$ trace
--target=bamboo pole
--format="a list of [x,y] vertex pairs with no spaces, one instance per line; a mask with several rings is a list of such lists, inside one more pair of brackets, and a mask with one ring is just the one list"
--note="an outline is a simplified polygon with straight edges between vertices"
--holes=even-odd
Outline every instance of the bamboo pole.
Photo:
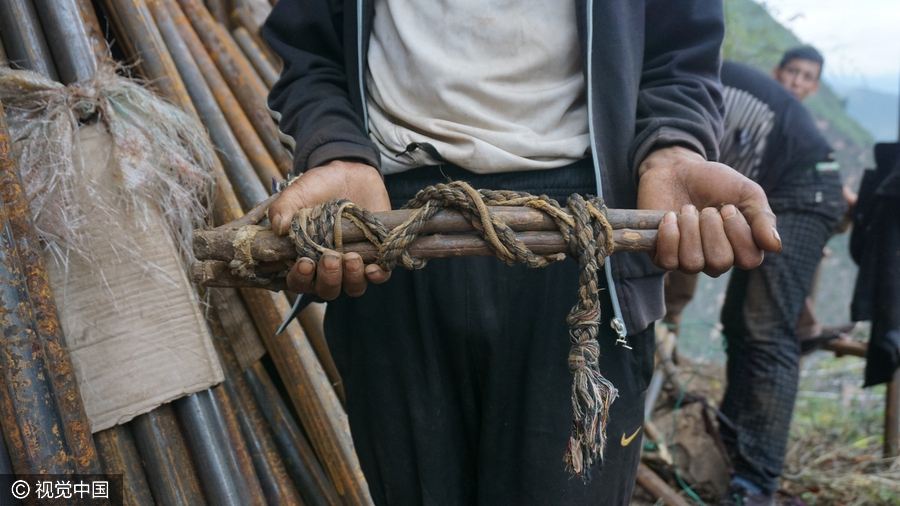
[[271,117],[266,106],[268,90],[225,29],[215,21],[199,0],[177,0],[179,4],[205,46],[207,50],[231,88],[282,174],[287,175],[292,169],[292,160],[282,145],[278,133],[277,127]]
[[[226,379],[223,385],[230,398],[234,400],[234,407],[258,477],[267,499],[270,505],[298,505],[303,503],[280,455],[291,450],[283,441],[275,442],[272,427],[268,425],[261,411],[229,345],[228,333],[222,326],[215,310],[210,313],[209,322],[214,344],[219,353]],[[219,294],[235,303],[242,304],[237,294],[229,290],[220,290]],[[219,306],[214,301],[214,307]]]
[[172,57],[201,120],[206,127],[214,144],[218,151],[229,180],[240,188],[237,194],[243,207],[248,208],[265,199],[268,194],[235,137],[205,80],[176,28],[168,11],[161,0],[147,0],[147,5]]
[[31,218],[31,212],[20,176],[17,163],[9,145],[9,134],[0,104],[0,195],[9,215],[9,224],[16,244],[36,322],[36,329],[46,358],[54,393],[62,419],[61,429],[73,453],[77,472],[85,473],[99,473],[100,465],[90,430],[90,423],[87,417],[54,300],[43,258],[40,240]]
[[20,68],[34,71],[54,80],[58,80],[58,75],[36,11],[30,0],[0,0],[0,34],[8,60],[14,68]]
[[181,433],[171,404],[165,404],[150,412],[139,416],[130,422],[137,450],[143,462],[148,484],[156,504],[170,506],[194,506],[207,503],[201,491],[194,464],[189,456],[184,439]]
[[279,335],[274,334],[279,325],[292,311],[283,295],[245,288],[240,291],[243,297],[252,309],[251,313],[303,425],[319,458],[335,489],[347,505],[373,504],[352,445],[345,413],[319,364],[311,347],[299,325],[291,324]]
[[172,404],[180,422],[187,446],[194,459],[198,473],[198,478],[208,500],[213,504],[221,505],[248,506],[254,504],[250,497],[249,487],[243,476],[239,473],[236,457],[229,455],[229,444],[225,436],[224,421],[219,417],[210,390],[204,390],[176,400]]
[[94,438],[102,465],[103,472],[107,474],[122,474],[124,490],[123,493],[125,506],[151,506],[155,504],[149,488],[137,450],[128,425],[117,425],[111,428],[95,433]]
[[279,77],[279,73],[270,62],[267,57],[248,31],[242,27],[238,27],[232,33],[234,39],[253,66],[266,85],[270,88],[274,86]]
[[[238,142],[249,159],[264,186],[269,188],[273,179],[280,180],[282,176],[278,168],[226,82],[207,52],[192,26],[173,0],[165,0],[163,10],[167,10],[170,18],[194,62],[208,85],[209,93],[213,96]],[[157,0],[151,3],[162,3]]]
[[33,0],[42,25],[62,83],[69,84],[85,80],[93,76],[97,70],[97,61],[93,51],[80,9],[74,0]]
[[244,372],[244,376],[260,405],[263,413],[273,431],[288,465],[288,469],[298,488],[309,506],[339,506],[341,502],[308,441],[301,431],[265,369],[260,362],[256,362]]

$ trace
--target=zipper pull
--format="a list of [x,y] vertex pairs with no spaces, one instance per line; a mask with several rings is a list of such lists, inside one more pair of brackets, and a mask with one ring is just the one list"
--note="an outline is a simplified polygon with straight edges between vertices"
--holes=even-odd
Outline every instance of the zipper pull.
[[610,322],[610,326],[615,330],[618,337],[616,343],[618,345],[622,345],[626,349],[630,350],[633,348],[627,344],[625,329],[624,323],[622,319],[618,317],[613,317]]

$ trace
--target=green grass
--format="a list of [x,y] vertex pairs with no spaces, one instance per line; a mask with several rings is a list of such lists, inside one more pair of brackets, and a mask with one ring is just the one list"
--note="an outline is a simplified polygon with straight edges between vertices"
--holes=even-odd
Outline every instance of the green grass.
[[808,506],[821,506],[863,504],[887,505],[900,503],[900,469],[896,458],[882,458],[885,385],[864,390],[860,389],[865,360],[854,357],[835,358],[824,352],[817,352],[804,365],[792,426],[781,490],[788,495],[801,498]]

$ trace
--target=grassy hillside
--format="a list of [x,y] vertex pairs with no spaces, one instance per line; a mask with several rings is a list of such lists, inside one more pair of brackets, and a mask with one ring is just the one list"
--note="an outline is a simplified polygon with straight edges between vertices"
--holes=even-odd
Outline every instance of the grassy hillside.
[[[725,0],[726,22],[726,37],[723,46],[723,57],[750,65],[768,74],[778,63],[785,50],[803,44],[792,32],[777,22],[763,7],[752,0]],[[818,94],[805,101],[805,104],[815,117],[820,128],[835,149],[848,183],[855,184],[862,169],[872,165],[871,151],[873,136],[845,112],[843,100],[823,81]]]

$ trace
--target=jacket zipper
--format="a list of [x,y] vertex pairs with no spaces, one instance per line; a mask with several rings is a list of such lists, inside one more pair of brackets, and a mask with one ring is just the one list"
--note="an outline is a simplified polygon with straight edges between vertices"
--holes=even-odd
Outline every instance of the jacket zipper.
[[[586,5],[587,49],[586,89],[590,140],[598,196],[603,198],[603,191],[598,152],[594,132],[592,89],[591,85],[592,77],[592,48],[593,26],[593,0],[587,0]],[[604,269],[607,281],[609,295],[612,303],[614,316],[611,320],[610,325],[615,331],[618,337],[616,342],[631,350],[626,340],[627,330],[623,320],[621,307],[618,299],[616,286],[613,279],[611,265],[612,257],[608,257],[604,263]]]
[[369,133],[368,117],[364,84],[363,51],[363,45],[362,41],[363,35],[363,0],[357,0],[357,47],[358,69],[358,80],[365,132]]

